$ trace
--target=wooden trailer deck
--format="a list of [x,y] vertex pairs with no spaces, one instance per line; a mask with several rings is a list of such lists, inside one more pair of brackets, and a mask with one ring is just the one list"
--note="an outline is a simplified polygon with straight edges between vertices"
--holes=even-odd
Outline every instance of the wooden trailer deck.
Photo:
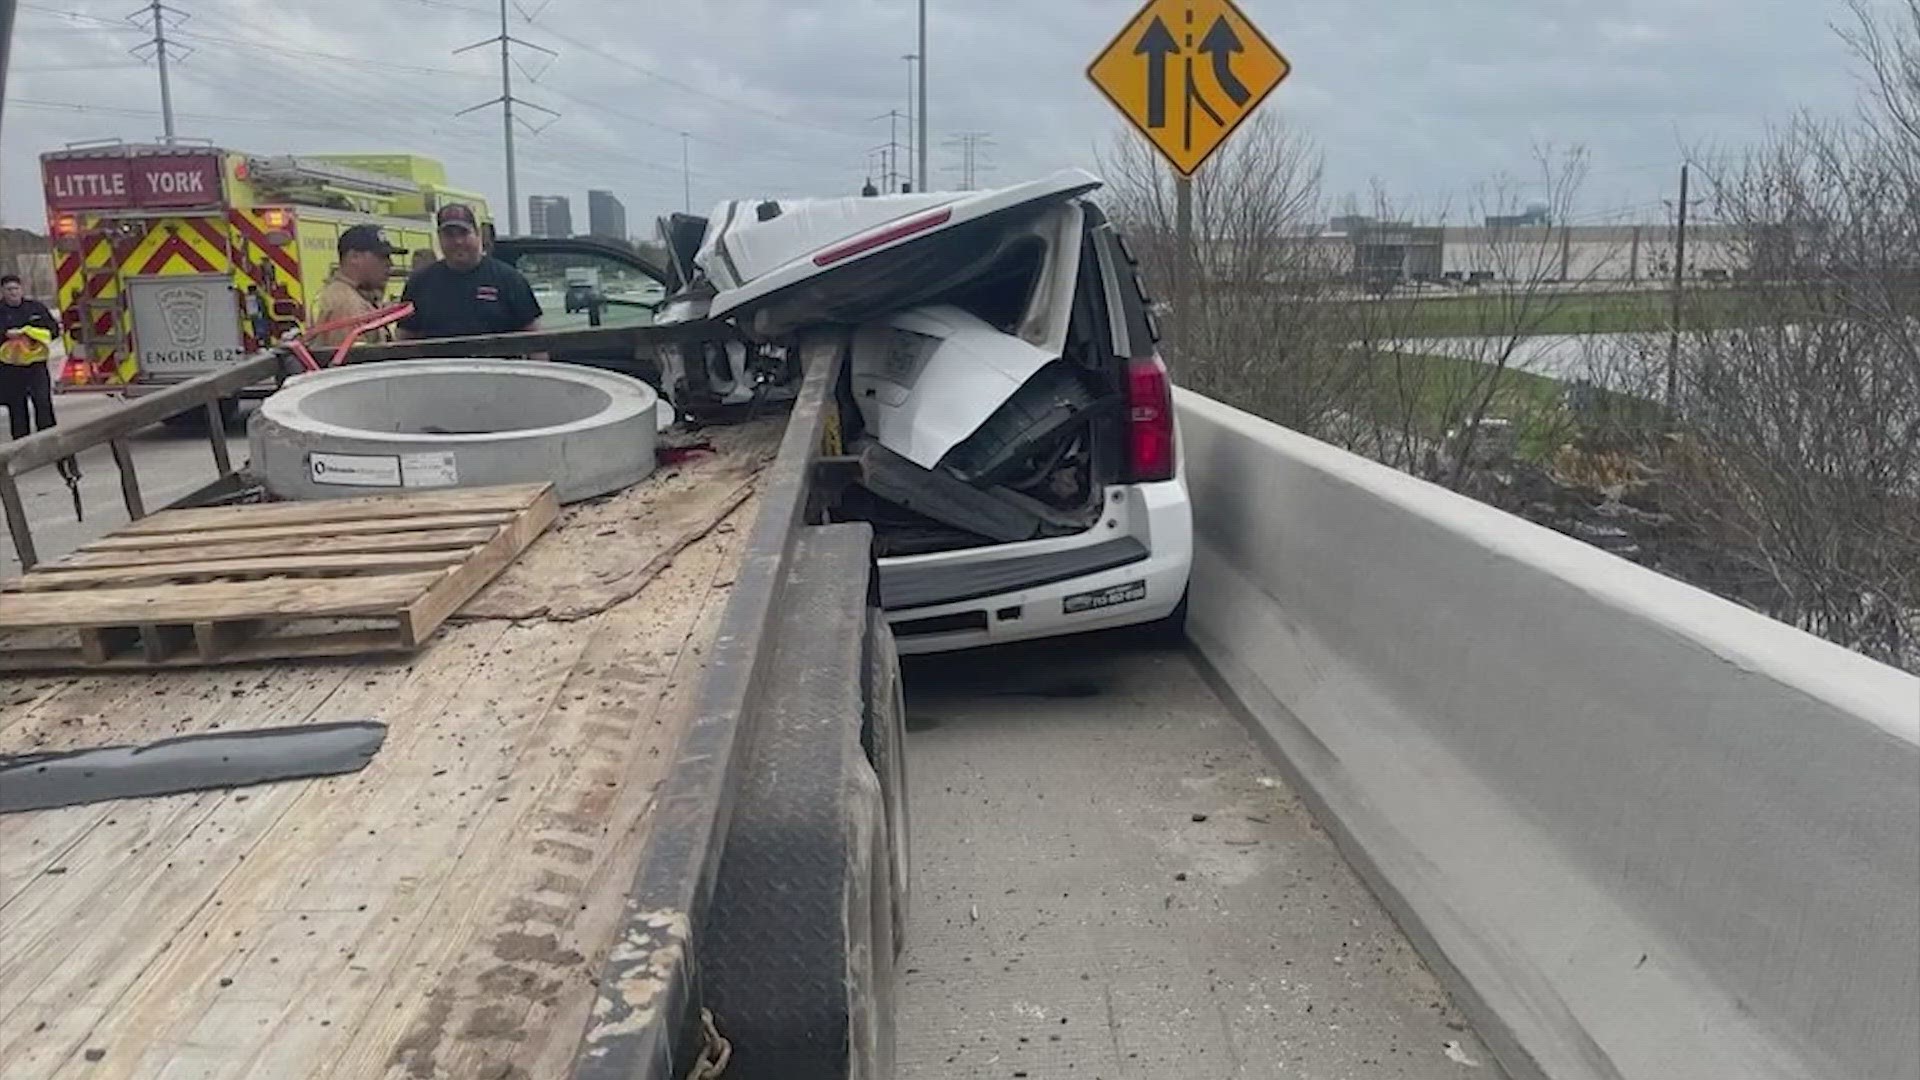
[[0,754],[143,742],[199,732],[371,718],[390,725],[384,748],[356,775],[0,815],[0,1058],[7,1078],[541,1078],[565,1075],[592,1004],[596,979],[645,839],[652,796],[678,738],[754,512],[753,480],[778,443],[778,421],[716,433],[717,453],[677,465],[610,499],[565,508],[550,530],[412,656],[288,661],[237,667],[6,677],[0,683]]

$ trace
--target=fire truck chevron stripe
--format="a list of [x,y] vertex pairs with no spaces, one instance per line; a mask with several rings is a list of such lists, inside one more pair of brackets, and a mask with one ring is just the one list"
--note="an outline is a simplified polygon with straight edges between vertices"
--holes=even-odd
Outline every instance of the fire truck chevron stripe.
[[264,231],[248,212],[236,210],[230,213],[230,220],[251,245],[264,253],[293,281],[299,281],[299,270],[295,256],[282,245],[276,245],[269,242]]
[[226,233],[216,225],[212,218],[196,217],[188,219],[188,224],[193,230],[219,257],[220,261],[226,260],[229,244],[229,239]]
[[175,259],[183,260],[194,272],[207,273],[213,272],[215,264],[193,248],[188,242],[178,235],[165,235],[157,246],[143,252],[145,257],[138,263],[137,274],[153,275],[166,273]]

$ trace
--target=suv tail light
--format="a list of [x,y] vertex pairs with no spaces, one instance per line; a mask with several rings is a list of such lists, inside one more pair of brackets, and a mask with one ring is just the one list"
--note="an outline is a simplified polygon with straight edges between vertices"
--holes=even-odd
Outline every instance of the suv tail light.
[[1171,387],[1166,366],[1156,354],[1129,360],[1127,382],[1128,404],[1128,455],[1129,479],[1134,482],[1155,482],[1175,479],[1176,447]]
[[871,250],[940,226],[950,220],[952,212],[951,207],[943,207],[916,217],[910,218],[848,241],[817,254],[812,260],[816,266],[825,267]]

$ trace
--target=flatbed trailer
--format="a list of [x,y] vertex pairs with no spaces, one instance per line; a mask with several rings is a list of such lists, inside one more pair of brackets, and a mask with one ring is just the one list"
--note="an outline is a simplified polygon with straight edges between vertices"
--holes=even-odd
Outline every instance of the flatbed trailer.
[[[714,448],[607,499],[576,504],[416,654],[134,672],[10,675],[0,696],[0,755],[139,743],[204,732],[370,719],[388,724],[387,741],[364,770],[348,775],[0,815],[0,1060],[12,1077],[680,1077],[704,1059],[731,1057],[726,1076],[889,1076],[892,972],[905,899],[906,849],[897,661],[874,599],[870,532],[862,525],[819,525],[813,480],[842,343],[830,335],[808,345],[809,379],[790,415],[709,431]],[[66,442],[0,450],[0,488],[22,460],[30,467],[104,431],[52,431]],[[203,408],[223,391],[211,378],[135,403],[130,409]]]

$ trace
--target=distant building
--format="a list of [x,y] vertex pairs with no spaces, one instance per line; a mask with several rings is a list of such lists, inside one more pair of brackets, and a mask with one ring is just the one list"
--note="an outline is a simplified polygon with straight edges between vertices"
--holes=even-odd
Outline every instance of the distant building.
[[1549,208],[1546,204],[1535,203],[1529,205],[1523,213],[1508,215],[1487,215],[1484,220],[1485,228],[1492,230],[1534,227],[1544,228],[1552,224]]
[[[1445,229],[1443,279],[1472,281],[1476,275],[1494,283],[1535,279],[1573,283],[1588,282],[1665,283],[1673,276],[1674,230],[1668,224],[1502,228],[1453,227]],[[1716,280],[1747,275],[1754,247],[1738,230],[1721,224],[1691,225],[1688,232],[1686,276],[1690,279]]]
[[1389,287],[1409,281],[1431,281],[1439,279],[1443,266],[1444,230],[1436,226],[1417,226],[1403,222],[1385,222],[1366,219],[1348,222],[1347,234],[1353,246],[1352,265],[1359,277],[1370,286]]
[[609,190],[589,190],[588,195],[589,232],[592,236],[626,242],[628,237],[625,207]]
[[534,237],[565,238],[573,234],[570,210],[570,202],[568,196],[546,195],[531,195],[529,201],[530,233]]

